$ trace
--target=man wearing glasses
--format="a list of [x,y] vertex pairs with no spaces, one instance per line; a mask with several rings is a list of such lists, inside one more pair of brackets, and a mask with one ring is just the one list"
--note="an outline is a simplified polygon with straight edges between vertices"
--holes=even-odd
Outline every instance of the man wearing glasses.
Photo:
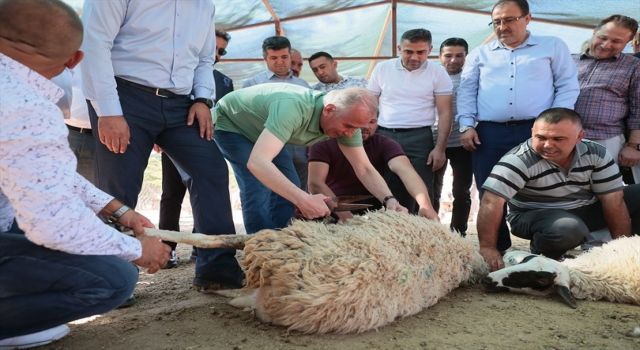
[[[461,141],[464,148],[472,152],[472,166],[479,192],[482,197],[482,185],[488,177],[492,168],[505,153],[515,146],[529,138],[535,117],[548,108],[555,107],[573,108],[579,93],[576,68],[566,45],[559,38],[533,35],[526,29],[531,17],[527,0],[498,0],[493,7],[491,25],[495,33],[496,39],[472,51],[463,70],[457,97],[458,114],[456,118],[460,125]],[[503,214],[496,242],[490,242],[491,247],[485,247],[495,255],[511,246],[510,236]]]

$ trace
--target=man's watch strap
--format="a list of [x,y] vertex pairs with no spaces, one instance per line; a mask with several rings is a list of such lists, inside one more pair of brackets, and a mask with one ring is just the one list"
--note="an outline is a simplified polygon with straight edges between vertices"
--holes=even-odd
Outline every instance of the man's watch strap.
[[213,108],[213,104],[214,105],[212,100],[207,98],[195,98],[193,101],[193,103],[195,103],[199,102],[203,103],[208,106],[209,109]]
[[468,126],[462,126],[462,124],[459,128],[459,132],[462,133],[463,133],[470,129],[471,129],[475,128],[472,126],[466,125]]
[[109,221],[114,223],[118,222],[121,217],[128,211],[132,209],[131,208],[125,205],[122,205],[122,206],[111,214],[108,219],[109,219]]

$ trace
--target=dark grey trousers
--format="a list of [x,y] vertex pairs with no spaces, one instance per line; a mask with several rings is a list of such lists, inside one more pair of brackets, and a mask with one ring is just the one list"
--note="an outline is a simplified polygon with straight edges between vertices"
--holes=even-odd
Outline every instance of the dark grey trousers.
[[[507,218],[511,226],[511,230],[514,235],[531,241],[530,246],[532,253],[541,254],[554,259],[560,258],[567,251],[583,243],[591,231],[599,230],[607,227],[600,201],[590,205],[570,210],[552,209],[543,209],[520,212],[510,212]],[[624,199],[632,221],[632,232],[640,235],[640,184],[624,187]]]

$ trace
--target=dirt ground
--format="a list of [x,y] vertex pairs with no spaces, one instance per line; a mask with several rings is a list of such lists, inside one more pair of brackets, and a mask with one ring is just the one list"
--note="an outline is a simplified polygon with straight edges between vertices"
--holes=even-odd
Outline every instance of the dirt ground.
[[[640,338],[630,335],[634,328],[640,326],[640,307],[613,303],[580,301],[578,309],[574,310],[561,303],[557,297],[546,298],[512,294],[487,294],[478,286],[457,289],[434,306],[416,315],[399,320],[378,330],[355,335],[305,335],[279,327],[261,323],[249,312],[228,306],[226,297],[199,293],[189,287],[194,271],[194,263],[188,260],[192,247],[180,245],[177,251],[181,260],[177,268],[150,275],[142,272],[136,291],[137,303],[133,307],[113,311],[90,320],[83,320],[70,325],[72,330],[70,335],[44,349],[226,349],[233,350],[256,349],[334,349],[339,350],[418,349],[640,349]],[[525,243],[516,240],[516,246],[527,248]]]

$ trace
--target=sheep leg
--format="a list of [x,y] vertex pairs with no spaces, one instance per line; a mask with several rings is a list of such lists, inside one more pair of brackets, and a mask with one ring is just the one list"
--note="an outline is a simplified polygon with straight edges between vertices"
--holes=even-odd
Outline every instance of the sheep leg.
[[189,244],[195,247],[202,248],[232,248],[242,250],[246,241],[253,236],[247,235],[208,235],[197,233],[189,233],[174,231],[145,228],[146,235],[160,238],[163,240],[172,242]]

